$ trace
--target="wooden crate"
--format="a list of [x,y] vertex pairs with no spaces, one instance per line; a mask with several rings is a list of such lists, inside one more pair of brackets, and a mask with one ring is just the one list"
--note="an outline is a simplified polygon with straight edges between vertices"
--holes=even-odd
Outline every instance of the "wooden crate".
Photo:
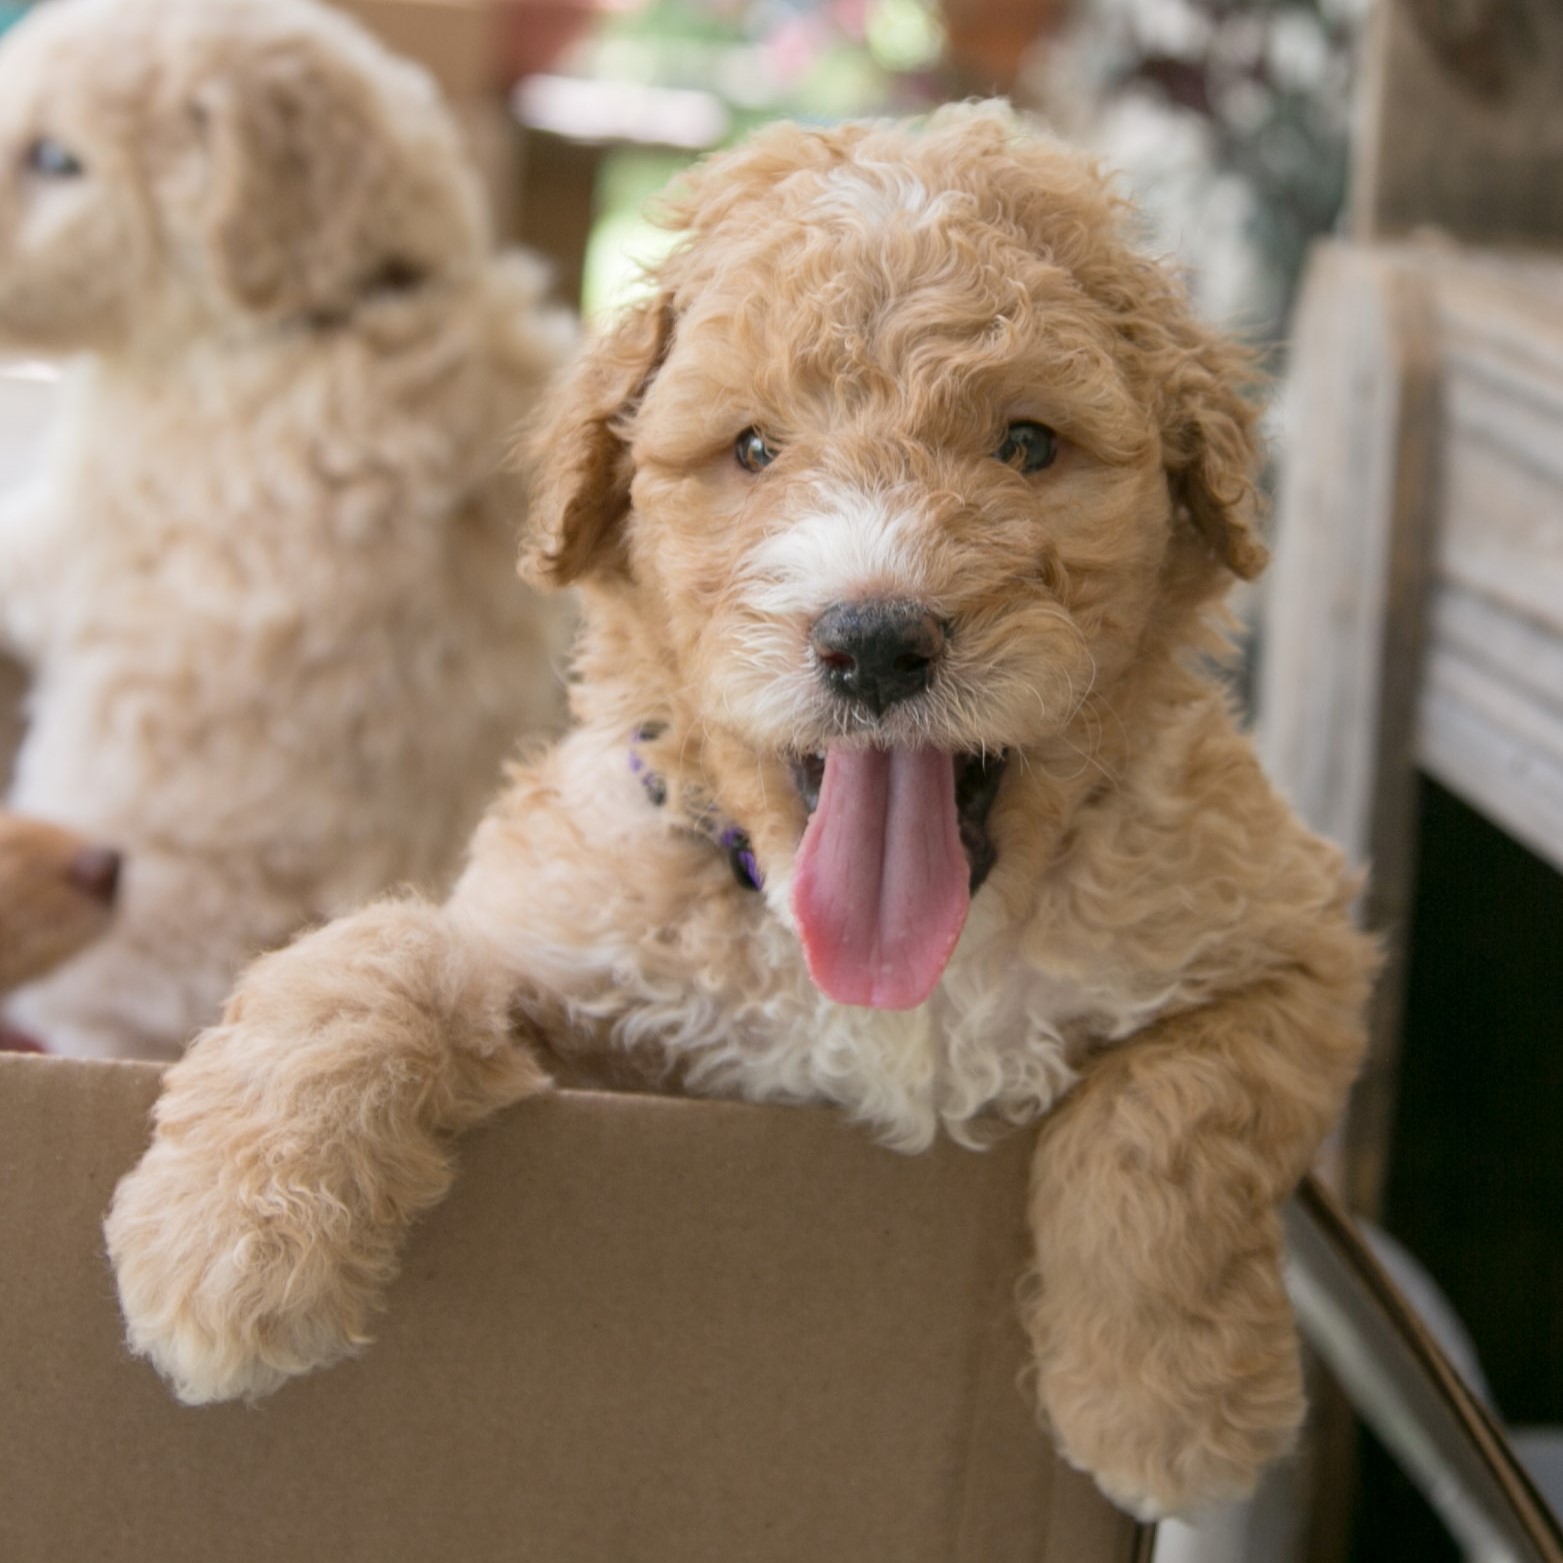
[[1355,1208],[1372,1213],[1379,1203],[1393,1105],[1403,928],[1412,889],[1416,845],[1415,772],[1424,770],[1542,858],[1563,869],[1563,259],[1509,255],[1429,242],[1391,245],[1332,244],[1314,256],[1298,317],[1273,578],[1259,686],[1260,743],[1268,768],[1309,820],[1372,869],[1364,915],[1390,937],[1392,965],[1381,992],[1369,1062],[1344,1137],[1344,1178]]

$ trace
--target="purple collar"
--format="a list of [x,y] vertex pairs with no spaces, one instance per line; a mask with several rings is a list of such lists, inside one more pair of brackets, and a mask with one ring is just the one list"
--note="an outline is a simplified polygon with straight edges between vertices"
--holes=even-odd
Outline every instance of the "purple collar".
[[[704,838],[724,852],[737,883],[745,889],[757,891],[763,888],[763,879],[748,836],[743,830],[721,816],[712,804],[707,803],[692,811],[685,810],[682,827]],[[670,793],[665,778],[651,767],[641,749],[661,737],[665,729],[661,723],[649,722],[640,725],[630,734],[628,762],[649,802],[658,809],[666,806]]]

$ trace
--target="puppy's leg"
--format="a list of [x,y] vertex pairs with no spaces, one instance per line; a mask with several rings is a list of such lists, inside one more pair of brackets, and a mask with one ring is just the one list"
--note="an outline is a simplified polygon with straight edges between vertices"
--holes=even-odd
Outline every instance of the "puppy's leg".
[[167,1075],[152,1147],[119,1187],[105,1226],[133,1351],[148,1356],[188,1403],[258,1394],[361,1347],[412,1218],[442,1197],[452,1177],[447,1136],[547,1085],[539,1065],[508,1031],[509,980],[453,929],[449,914],[424,902],[406,899],[373,905],[257,962],[246,975],[219,1025],[202,1035]]
[[1037,1353],[1042,1402],[1064,1454],[1096,1477],[1107,1495],[1143,1518],[1186,1511],[1248,1493],[1264,1465],[1289,1448],[1304,1410],[1297,1343],[1281,1275],[1282,1243],[1277,1206],[1301,1177],[1343,1100],[1360,1056],[1362,979],[1329,985],[1302,974],[1279,976],[1238,995],[1169,1019],[1101,1060],[1043,1133],[1034,1166],[1031,1214],[1040,1274],[1040,1297],[1030,1322]]

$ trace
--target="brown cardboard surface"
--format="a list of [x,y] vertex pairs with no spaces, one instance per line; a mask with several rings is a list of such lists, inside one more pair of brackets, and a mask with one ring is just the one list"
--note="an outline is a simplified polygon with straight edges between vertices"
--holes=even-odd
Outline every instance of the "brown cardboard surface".
[[1144,1538],[1047,1450],[1019,1383],[1024,1354],[1013,1301],[1026,1247],[1022,1219],[1029,1140],[1019,1134],[981,1155],[946,1146],[912,1159],[882,1150],[828,1112],[571,1092],[525,1105],[465,1140],[454,1194],[416,1230],[376,1342],[362,1358],[293,1384],[255,1406],[178,1407],[149,1368],[125,1355],[98,1225],[116,1178],[138,1158],[158,1080],[153,1067],[0,1057],[0,1558],[9,1563],[693,1563],[1127,1563]]

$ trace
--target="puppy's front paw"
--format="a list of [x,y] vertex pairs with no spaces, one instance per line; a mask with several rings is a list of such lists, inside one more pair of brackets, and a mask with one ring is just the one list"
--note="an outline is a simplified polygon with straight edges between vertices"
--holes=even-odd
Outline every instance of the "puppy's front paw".
[[1289,1317],[1216,1323],[1184,1317],[1161,1318],[1146,1314],[1139,1340],[1119,1331],[1094,1333],[1088,1328],[1042,1358],[1039,1390],[1060,1450],[1071,1463],[1091,1474],[1108,1497],[1141,1520],[1193,1514],[1250,1495],[1264,1467],[1291,1449],[1305,1409],[1296,1336]]
[[[104,1226],[132,1351],[147,1356],[189,1404],[259,1394],[360,1349],[392,1277],[407,1224],[446,1192],[451,1174],[449,1151],[424,1118],[426,1101],[483,1083],[504,1101],[537,1073],[514,1049],[498,1049],[462,1074],[453,1063],[441,1074],[438,1047],[421,1060],[392,1052],[395,1012],[339,1011],[327,1018],[289,1014],[296,1026],[264,1024],[269,994],[253,982],[230,1006],[227,1023],[202,1036],[167,1074],[153,1143],[138,1167],[120,1182]],[[287,952],[295,977],[305,974],[302,944]],[[297,989],[281,987],[281,1002],[297,1003]]]
[[548,1086],[534,1056],[509,1038],[507,980],[455,937],[438,908],[410,899],[380,903],[315,932],[250,968],[220,1025],[199,1038],[165,1078],[154,1141],[139,1167],[121,1182],[105,1225],[132,1350],[149,1357],[188,1403],[257,1395],[359,1349],[391,1279],[408,1224],[445,1194],[451,1179],[450,1135]]
[[361,1230],[346,1208],[322,1189],[308,1190],[278,1160],[161,1140],[119,1187],[104,1226],[132,1351],[148,1358],[184,1401],[192,1404],[266,1394],[293,1376],[335,1361],[364,1345],[381,1284],[395,1264],[389,1240]]

